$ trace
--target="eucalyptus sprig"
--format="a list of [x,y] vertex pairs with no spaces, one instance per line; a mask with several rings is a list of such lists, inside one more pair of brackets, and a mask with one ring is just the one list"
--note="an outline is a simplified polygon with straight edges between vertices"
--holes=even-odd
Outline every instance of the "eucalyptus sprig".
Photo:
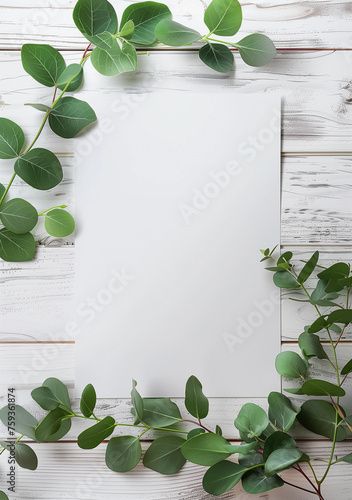
[[182,47],[198,43],[200,59],[208,66],[216,71],[224,73],[229,72],[234,64],[233,54],[229,47],[237,48],[244,61],[251,66],[261,66],[272,60],[276,54],[275,46],[269,38],[261,34],[252,34],[235,43],[214,36],[227,37],[237,34],[242,22],[242,9],[237,0],[213,0],[205,11],[204,21],[209,33],[204,35],[172,20],[172,13],[165,4],[149,1],[132,4],[125,9],[119,23],[114,7],[106,0],[78,0],[73,11],[73,19],[78,29],[89,43],[80,60],[67,66],[63,57],[53,46],[40,44],[26,44],[22,46],[21,57],[24,70],[43,86],[53,88],[52,102],[27,103],[44,115],[37,133],[27,147],[25,135],[20,125],[6,118],[0,118],[0,159],[13,160],[13,171],[7,185],[0,184],[0,240],[0,258],[6,261],[28,261],[34,258],[36,245],[32,232],[40,217],[44,217],[46,233],[55,237],[66,237],[74,231],[75,225],[72,215],[61,206],[45,210],[39,214],[32,204],[21,198],[9,199],[9,191],[16,176],[33,188],[39,190],[51,190],[63,180],[63,171],[58,157],[47,149],[35,145],[47,123],[54,133],[63,138],[74,138],[97,120],[96,114],[88,103],[66,94],[79,91],[84,77],[84,66],[89,58],[94,68],[103,75],[112,76],[137,70],[138,55],[146,54],[145,49],[149,47],[162,46]]
[[[274,273],[273,280],[277,287],[294,292],[292,299],[311,304],[318,318],[305,328],[299,337],[300,354],[294,351],[282,351],[276,358],[275,367],[281,376],[297,382],[295,386],[284,390],[287,394],[272,391],[268,397],[268,411],[253,403],[246,403],[235,417],[234,424],[241,438],[240,444],[224,439],[220,426],[210,429],[203,423],[209,412],[209,401],[204,394],[202,384],[194,375],[186,383],[184,402],[188,415],[182,416],[177,404],[168,398],[142,398],[137,389],[137,383],[133,380],[131,396],[133,417],[130,421],[118,422],[111,416],[100,417],[96,408],[97,398],[94,387],[89,383],[83,391],[80,402],[80,413],[73,410],[66,386],[56,378],[50,378],[32,392],[32,397],[40,407],[49,413],[39,422],[21,406],[9,404],[0,411],[0,419],[7,426],[9,421],[13,421],[13,429],[20,435],[14,443],[0,442],[3,452],[14,446],[16,460],[19,466],[34,470],[38,464],[37,456],[30,446],[20,442],[24,436],[39,443],[59,440],[70,431],[72,419],[84,419],[89,426],[78,436],[78,446],[83,449],[93,449],[108,440],[105,453],[105,461],[108,468],[117,473],[129,471],[138,464],[142,456],[141,439],[151,431],[157,436],[144,454],[143,465],[162,474],[173,474],[179,471],[187,461],[208,467],[203,479],[203,487],[209,494],[220,495],[232,489],[241,481],[243,490],[250,494],[259,494],[286,485],[308,492],[323,500],[322,486],[331,468],[342,462],[352,463],[352,452],[338,458],[336,454],[336,443],[351,437],[352,415],[346,415],[340,400],[347,395],[343,386],[352,371],[352,358],[341,369],[337,353],[346,327],[352,323],[352,310],[350,304],[352,277],[349,264],[340,261],[327,268],[318,264],[319,252],[315,252],[298,271],[292,261],[292,252],[287,251],[276,258],[272,249],[262,250],[264,260],[274,264],[266,269]],[[332,442],[329,457],[309,456],[299,446],[293,431],[298,425]],[[314,366],[318,361],[329,366],[336,382],[314,378]],[[281,474],[290,468],[307,482],[307,487],[286,481]],[[113,435],[117,429],[134,429],[133,434]],[[313,291],[306,285],[315,273],[317,279]],[[323,474],[318,478],[316,462],[325,466]],[[322,342],[323,334],[327,335],[330,353]],[[5,493],[0,494],[0,500],[7,498]]]

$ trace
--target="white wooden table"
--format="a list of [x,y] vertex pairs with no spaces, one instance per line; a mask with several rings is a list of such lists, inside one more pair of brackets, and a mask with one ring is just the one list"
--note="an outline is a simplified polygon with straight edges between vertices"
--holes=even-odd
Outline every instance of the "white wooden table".
[[[150,57],[141,57],[139,73],[109,79],[99,76],[86,65],[85,98],[92,92],[119,93],[143,87],[157,93],[159,89],[220,88],[228,92],[270,92],[283,94],[282,215],[282,247],[296,250],[302,256],[318,247],[326,262],[351,258],[352,212],[352,5],[350,0],[263,1],[243,5],[244,19],[242,34],[259,31],[270,35],[279,49],[278,57],[265,68],[255,69],[245,66],[235,53],[236,69],[229,75],[218,74],[203,66],[194,51],[152,51]],[[17,401],[40,416],[38,409],[30,400],[30,391],[48,376],[56,376],[73,388],[74,370],[74,345],[62,337],[73,292],[74,266],[74,238],[59,240],[46,236],[40,225],[35,233],[39,244],[35,261],[24,264],[1,263],[0,314],[0,365],[1,382],[5,387],[10,383],[17,388]],[[17,492],[11,499],[184,499],[199,500],[211,497],[201,489],[202,468],[188,463],[180,474],[169,477],[161,476],[140,466],[129,474],[115,474],[104,466],[104,444],[92,451],[79,450],[75,441],[81,428],[77,423],[61,443],[34,445],[41,463],[35,473],[18,469]],[[26,42],[51,44],[62,51],[67,61],[77,61],[86,44],[72,22],[73,0],[0,0],[0,115],[20,123],[28,137],[32,137],[39,125],[40,113],[22,105],[28,102],[47,102],[51,91],[42,88],[23,71],[20,60],[20,46]],[[38,144],[58,153],[64,166],[64,181],[50,193],[34,191],[17,179],[12,193],[25,196],[39,209],[61,204],[73,207],[74,161],[71,142],[57,137],[46,129]],[[290,302],[282,295],[282,349],[298,349],[297,337],[312,316],[307,307]],[[244,401],[213,399],[207,425],[220,424],[228,438],[237,439],[232,422]],[[351,500],[352,470],[348,464],[333,468],[325,487],[326,499]],[[201,0],[168,0],[176,20],[201,30],[205,2]],[[97,413],[102,416],[110,414],[122,421],[130,419],[130,402],[125,400],[99,400]],[[330,444],[308,432],[301,436],[301,449],[327,457]],[[286,486],[259,497],[263,499],[310,500],[313,496]],[[342,359],[352,358],[350,332],[345,332]],[[10,178],[11,164],[0,162],[1,183]],[[222,498],[247,498],[238,488]],[[345,453],[352,452],[352,443],[342,443],[337,447]],[[128,2],[112,0],[120,15]],[[0,486],[2,486],[6,462],[0,463]],[[0,392],[0,408],[6,404],[5,390]],[[288,472],[287,479],[296,482],[300,479]],[[352,399],[344,403],[347,410],[352,410]],[[6,429],[1,427],[0,438],[6,437]],[[266,399],[256,401],[266,409]],[[317,365],[316,371],[325,371],[321,365]]]

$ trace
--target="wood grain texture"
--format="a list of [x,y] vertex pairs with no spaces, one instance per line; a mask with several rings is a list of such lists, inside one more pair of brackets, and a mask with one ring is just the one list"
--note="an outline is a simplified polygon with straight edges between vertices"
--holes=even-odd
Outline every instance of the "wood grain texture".
[[[253,32],[261,32],[271,37],[278,47],[301,48],[352,48],[352,37],[350,27],[352,19],[352,8],[349,0],[312,0],[308,1],[284,0],[277,2],[269,0],[247,3],[243,1],[243,23],[239,34],[232,38],[237,40]],[[74,25],[72,18],[72,12],[75,0],[53,0],[49,2],[44,0],[16,0],[15,5],[8,0],[0,0],[2,27],[0,37],[0,48],[20,48],[24,42],[49,43],[59,48],[71,49],[82,48],[87,44]],[[203,34],[208,33],[203,22],[204,10],[211,0],[168,0],[167,3],[177,21],[199,30]],[[111,0],[120,17],[123,10],[131,1]]]

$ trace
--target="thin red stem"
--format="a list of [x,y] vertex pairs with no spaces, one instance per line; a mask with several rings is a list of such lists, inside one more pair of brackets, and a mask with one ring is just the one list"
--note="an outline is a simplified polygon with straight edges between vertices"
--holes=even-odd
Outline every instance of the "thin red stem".
[[205,430],[206,431],[210,433],[213,433],[213,431],[212,431],[204,426],[204,425],[197,421],[190,420],[184,419],[183,418],[182,422],[188,422],[199,426]]

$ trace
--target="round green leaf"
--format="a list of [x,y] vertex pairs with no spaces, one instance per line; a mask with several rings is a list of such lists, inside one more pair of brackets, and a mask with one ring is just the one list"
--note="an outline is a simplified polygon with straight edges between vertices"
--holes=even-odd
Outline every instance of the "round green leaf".
[[96,35],[104,32],[108,32],[113,34],[117,32],[117,27],[118,23],[116,13],[113,6],[106,0],[78,0],[73,11],[73,19],[77,27],[83,35]]
[[218,496],[232,489],[241,479],[247,469],[241,465],[225,460],[217,463],[208,469],[203,478],[203,487],[206,492]]
[[276,286],[280,288],[291,289],[301,288],[300,287],[300,285],[296,280],[289,272],[285,270],[286,271],[280,271],[276,272],[273,276],[273,280]]
[[48,387],[52,392],[56,398],[58,400],[62,403],[67,407],[70,408],[71,406],[68,390],[65,384],[58,379],[54,377],[50,377],[45,380],[42,385],[44,387]]
[[174,21],[170,19],[164,19],[156,26],[155,33],[159,41],[166,45],[178,47],[178,46],[182,46],[189,45],[198,40],[203,36],[200,33],[192,29]]
[[182,446],[182,455],[188,460],[199,465],[210,466],[229,457],[232,454],[236,452],[232,450],[231,445],[220,435],[208,433],[200,434],[185,442]]
[[17,157],[20,153],[25,141],[24,133],[21,128],[14,122],[8,119],[4,118],[0,118],[0,159],[11,159]]
[[350,271],[350,267],[348,264],[340,262],[340,263],[333,264],[333,265],[318,274],[318,278],[325,280],[336,279],[336,280],[349,276]]
[[138,437],[130,436],[118,436],[110,439],[106,451],[105,460],[108,468],[116,472],[126,472],[134,468],[138,463],[141,457],[142,450],[141,449],[141,445]]
[[0,491],[0,500],[9,500],[8,497],[4,492]]
[[242,58],[245,63],[251,66],[257,67],[262,66],[268,63],[275,58],[277,52],[275,46],[269,37],[265,35],[256,33],[247,36],[235,44],[238,49],[240,54]]
[[19,198],[15,198],[2,205],[0,208],[0,217],[1,221],[6,228],[14,233],[19,234],[27,233],[33,229],[37,223],[38,219],[38,214],[35,208],[28,202]]
[[105,50],[110,49],[114,46],[116,40],[112,35],[112,34],[107,32],[103,32],[103,33],[97,35],[91,36],[89,36],[89,39],[93,45],[100,48]]
[[246,403],[241,409],[234,423],[236,427],[240,432],[244,434],[249,438],[258,437],[262,434],[269,424],[268,418],[265,412],[262,408],[255,404],[251,403]]
[[139,2],[128,6],[123,13],[120,26],[123,28],[130,19],[134,24],[134,32],[130,40],[132,42],[137,45],[149,45],[154,43],[156,37],[155,30],[159,22],[165,19],[171,19],[172,15],[168,7],[164,4],[147,0],[146,2]]
[[32,397],[43,409],[48,410],[54,410],[60,405],[60,401],[59,401],[48,387],[43,386],[35,389],[30,393]]
[[105,418],[84,431],[78,436],[78,446],[83,449],[92,449],[96,447],[103,441],[113,433],[115,426],[115,420],[110,416],[105,417]]
[[176,404],[172,402],[169,398],[161,398],[157,399],[149,398],[144,398],[143,401],[144,408],[143,417],[143,422],[147,425],[151,427],[168,427],[177,423],[181,421],[182,419],[179,409]]
[[173,474],[177,472],[182,468],[186,461],[181,451],[181,447],[185,443],[185,439],[179,436],[171,435],[160,437],[153,441],[153,442],[144,455],[143,463],[146,467],[162,474]]
[[0,258],[6,261],[11,262],[23,262],[32,260],[34,256],[36,247],[34,238],[31,233],[19,234],[14,233],[5,228],[0,230]]
[[307,365],[303,359],[296,353],[292,351],[287,351],[278,354],[275,361],[275,367],[278,373],[282,376],[290,378],[297,378],[304,377],[307,372]]
[[202,391],[202,385],[198,379],[194,376],[191,376],[187,381],[186,385],[185,394],[185,404],[186,408],[190,414],[198,419],[203,419],[208,415],[209,407],[209,402],[207,398]]
[[67,411],[59,407],[54,410],[50,411],[40,422],[35,431],[36,441],[40,442],[52,440],[53,436],[60,428],[63,419],[69,415]]
[[8,406],[3,407],[0,411],[0,419],[5,426],[8,427],[10,411],[15,411],[15,420],[11,426],[17,433],[22,434],[36,441],[35,433],[35,429],[39,422],[26,410],[22,407],[18,405],[14,405],[14,409],[10,410]]
[[57,50],[49,45],[37,44],[23,44],[21,52],[22,64],[25,71],[37,81],[44,86],[51,87],[55,86],[59,77],[64,70],[66,65],[63,57]]
[[113,40],[113,44],[111,48],[105,48],[97,47],[92,51],[91,60],[92,64],[98,72],[106,76],[114,76],[125,72],[134,71],[136,68],[138,63],[136,50],[127,42],[123,42],[121,49],[117,41],[118,40]]
[[265,462],[271,454],[275,451],[279,449],[286,448],[296,448],[296,444],[294,440],[290,435],[285,432],[277,431],[272,434],[265,440],[263,454],[263,458]]
[[48,442],[56,442],[63,438],[70,430],[72,425],[71,420],[72,419],[66,419],[61,422],[61,423],[57,431],[47,437],[46,440]]
[[319,279],[316,287],[314,291],[312,292],[310,301],[313,305],[324,306],[333,306],[336,304],[331,301],[335,299],[340,295],[335,292],[328,293],[326,290],[329,281],[325,280]]
[[[336,414],[336,410],[332,404],[326,401],[318,400],[312,400],[304,402],[296,419],[307,429],[315,433],[326,437],[331,440],[333,439],[335,426],[335,422],[339,423],[341,421],[341,417]],[[337,429],[337,436],[336,434],[337,441],[343,441],[346,436],[346,431],[341,425]]]
[[197,428],[195,428],[190,431],[189,432],[187,435],[187,439],[189,440],[194,437],[200,434],[204,434],[205,432],[205,430],[199,427]]
[[134,32],[134,24],[132,20],[130,20],[121,28],[120,32],[120,36],[127,40],[130,40]]
[[41,148],[36,148],[31,150],[15,162],[14,170],[18,176],[31,186],[40,190],[47,190],[52,188],[61,182],[63,175],[62,167],[57,157],[51,151]]
[[302,453],[296,448],[281,448],[272,452],[268,458],[265,464],[265,473],[269,476],[271,476],[290,467],[292,465],[296,463],[301,459]]
[[270,422],[276,426],[279,430],[287,432],[291,428],[296,418],[297,414],[292,405],[289,399],[284,395],[280,393],[276,392],[271,392],[268,397],[269,407],[268,415]]
[[249,471],[245,473],[242,479],[242,486],[245,491],[250,494],[259,494],[283,486],[284,482],[279,475],[275,475],[268,477],[264,471],[264,467],[260,467]]
[[312,357],[316,357],[320,359],[328,359],[328,355],[326,354],[318,336],[311,333],[303,332],[299,337],[299,346],[305,359],[309,359]]
[[23,468],[30,470],[36,470],[38,465],[38,460],[35,452],[27,444],[21,443],[17,443],[15,446],[15,458],[18,465]]
[[73,138],[86,127],[97,119],[94,111],[87,102],[79,100],[70,96],[62,98],[52,110],[49,116],[49,124],[54,133],[64,138]]
[[307,395],[318,396],[337,396],[341,397],[345,395],[344,389],[336,385],[326,381],[314,379],[310,379],[303,383],[302,388],[303,393]]
[[205,11],[204,17],[204,21],[211,33],[222,36],[231,36],[237,33],[242,23],[242,10],[241,6],[237,0],[213,0]]
[[73,218],[71,214],[66,211],[62,209],[54,209],[46,213],[45,218],[45,228],[48,233],[49,234],[56,237],[65,237],[69,235],[74,231],[75,227],[75,223]]
[[64,90],[67,84],[69,84],[66,90],[68,92],[73,92],[77,90],[81,85],[83,81],[83,69],[81,65],[77,64],[71,64],[65,69],[58,79],[57,83],[58,89]]
[[216,71],[223,73],[227,73],[233,68],[234,62],[234,57],[230,49],[224,45],[216,43],[208,43],[199,50],[199,56],[202,61],[208,66]]
[[92,384],[88,384],[84,389],[82,393],[80,404],[80,409],[83,415],[88,418],[93,414],[96,404],[96,392]]

